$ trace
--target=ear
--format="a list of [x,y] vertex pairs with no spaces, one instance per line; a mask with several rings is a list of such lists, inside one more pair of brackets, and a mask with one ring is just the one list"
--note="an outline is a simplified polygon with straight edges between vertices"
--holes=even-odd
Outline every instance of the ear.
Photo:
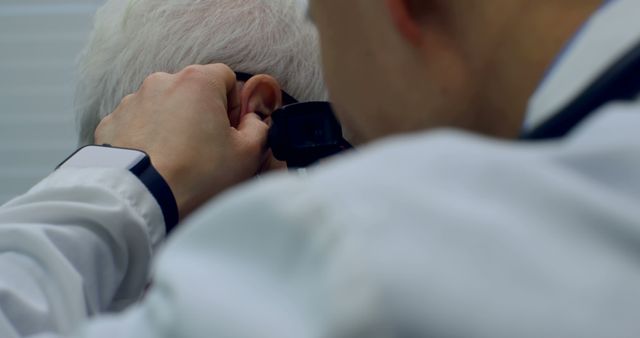
[[393,23],[400,34],[413,45],[417,47],[422,45],[423,39],[421,27],[419,22],[415,16],[411,12],[412,7],[409,0],[385,0],[385,4],[390,15]]
[[259,115],[264,119],[268,119],[274,111],[282,106],[282,97],[281,88],[277,80],[271,76],[262,74],[253,77],[246,82],[242,88],[241,93],[241,98],[242,110],[240,119],[247,114],[251,113],[255,113]]

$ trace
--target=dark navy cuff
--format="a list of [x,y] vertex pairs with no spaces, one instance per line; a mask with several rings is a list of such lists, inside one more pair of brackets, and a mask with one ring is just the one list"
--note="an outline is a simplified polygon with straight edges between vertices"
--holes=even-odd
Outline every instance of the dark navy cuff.
[[131,172],[139,178],[156,200],[160,206],[163,214],[166,230],[166,234],[168,234],[179,224],[179,213],[176,200],[172,191],[168,184],[157,170],[152,165],[148,156],[147,157],[144,162],[147,163],[139,163],[138,165],[131,169]]

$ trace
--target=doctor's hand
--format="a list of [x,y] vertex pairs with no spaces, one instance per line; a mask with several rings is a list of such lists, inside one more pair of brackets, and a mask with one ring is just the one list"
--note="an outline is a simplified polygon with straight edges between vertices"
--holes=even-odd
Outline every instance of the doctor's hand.
[[173,191],[182,218],[222,191],[254,176],[264,164],[267,157],[266,145],[269,126],[263,119],[281,104],[280,88],[274,79],[265,75],[254,77],[243,85],[238,84],[232,70],[223,64],[190,66],[176,74],[156,73],[147,78],[139,91],[124,98],[116,110],[102,121],[96,130],[95,137],[97,144],[109,144],[113,146],[143,150],[149,155],[154,166],[165,179]]

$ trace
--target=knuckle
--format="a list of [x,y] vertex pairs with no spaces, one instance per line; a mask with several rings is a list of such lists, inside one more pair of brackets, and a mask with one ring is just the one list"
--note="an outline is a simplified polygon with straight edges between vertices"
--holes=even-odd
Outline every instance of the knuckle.
[[235,74],[233,70],[227,65],[222,63],[217,63],[212,65],[216,70],[218,72],[223,75],[228,76],[235,78]]
[[109,124],[113,118],[113,113],[108,115],[107,115],[103,118],[101,120],[98,126],[98,128],[103,127]]
[[216,76],[217,81],[214,81],[215,84],[223,87],[224,89],[224,85],[221,84],[225,83],[223,79],[236,79],[236,75],[234,71],[228,66],[225,64],[220,63],[216,64],[210,65],[212,71]]
[[192,65],[185,68],[180,72],[178,82],[182,85],[189,85],[194,86],[198,88],[216,88],[220,85],[215,78],[208,76],[204,67],[200,65]]
[[167,80],[170,76],[170,74],[162,72],[155,72],[146,77],[142,84],[141,88],[151,87],[157,84]]
[[180,74],[182,78],[191,80],[194,79],[201,79],[204,77],[204,73],[202,69],[202,66],[196,65],[190,65],[183,69]]
[[[134,94],[129,94],[122,98],[120,105],[125,105],[130,104],[133,100],[135,96]],[[107,117],[109,117],[108,115]]]

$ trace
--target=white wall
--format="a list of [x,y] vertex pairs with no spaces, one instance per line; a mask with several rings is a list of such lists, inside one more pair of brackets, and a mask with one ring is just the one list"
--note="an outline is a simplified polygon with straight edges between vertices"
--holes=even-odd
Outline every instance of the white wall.
[[92,25],[92,17],[102,0],[0,0],[0,204],[21,193],[52,171],[55,166],[76,148],[76,132],[72,106],[74,86],[74,65],[76,57],[85,42]]

